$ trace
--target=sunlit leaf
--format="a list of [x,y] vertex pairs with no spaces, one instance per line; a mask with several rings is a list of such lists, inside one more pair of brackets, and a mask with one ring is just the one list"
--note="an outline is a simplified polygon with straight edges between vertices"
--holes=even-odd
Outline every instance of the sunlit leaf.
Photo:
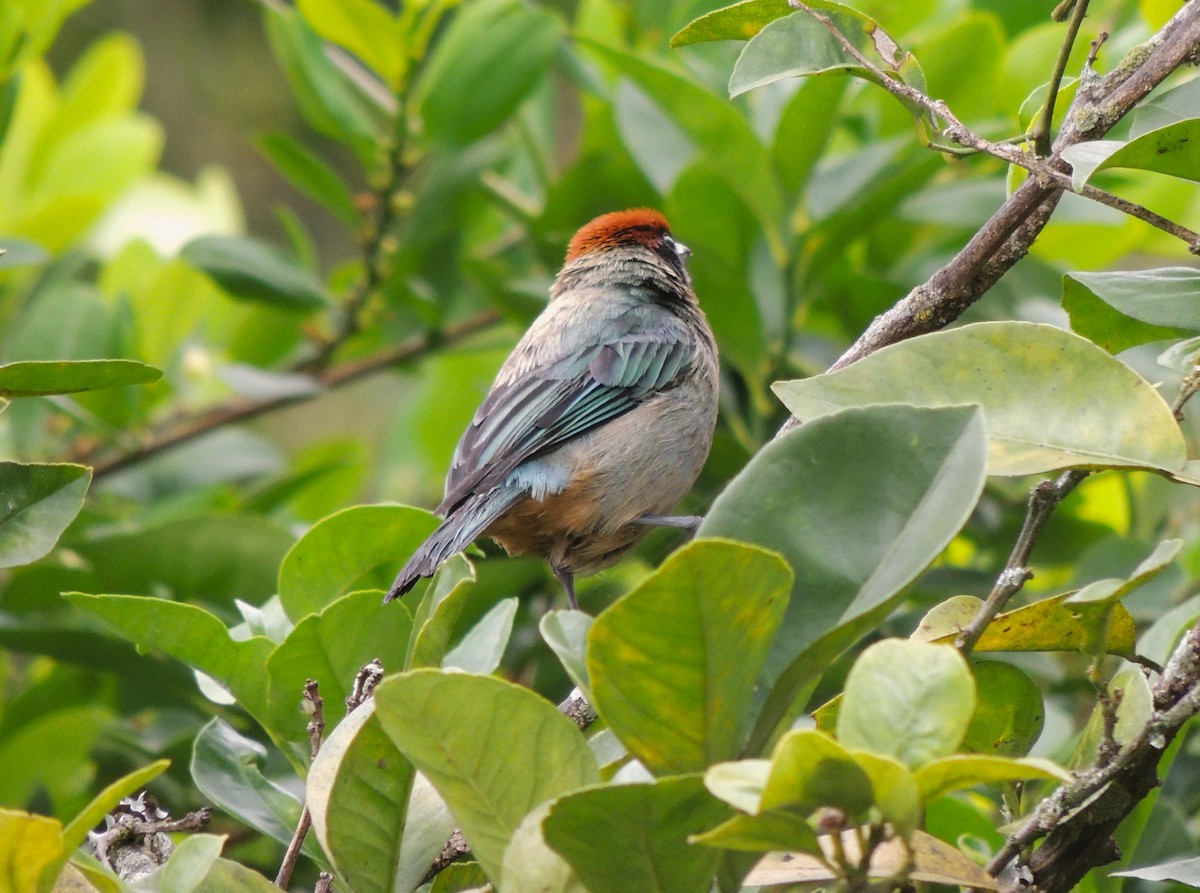
[[5,461],[0,463],[0,492],[3,496],[3,503],[0,507],[0,567],[12,567],[33,562],[45,555],[53,548],[62,533],[80,511],[91,480],[91,470],[83,466],[68,464],[26,464]]

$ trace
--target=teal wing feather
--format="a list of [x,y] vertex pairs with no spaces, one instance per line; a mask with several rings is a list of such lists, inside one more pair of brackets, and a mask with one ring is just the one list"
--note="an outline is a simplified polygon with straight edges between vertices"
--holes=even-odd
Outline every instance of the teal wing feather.
[[632,332],[612,343],[585,347],[545,367],[532,370],[517,381],[497,385],[490,392],[458,446],[440,512],[448,513],[472,494],[500,485],[519,464],[541,455],[634,408],[652,394],[672,386],[691,361],[693,349],[680,331],[665,328],[650,332]]

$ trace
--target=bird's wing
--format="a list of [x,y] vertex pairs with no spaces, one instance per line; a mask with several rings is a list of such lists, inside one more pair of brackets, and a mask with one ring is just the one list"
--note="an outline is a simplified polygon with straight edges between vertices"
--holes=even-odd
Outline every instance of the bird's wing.
[[499,485],[519,465],[639,405],[647,396],[670,386],[691,361],[694,350],[681,327],[669,326],[647,331],[633,331],[610,343],[579,347],[566,356],[527,370],[519,378],[494,385],[458,446],[440,512],[447,513],[471,494]]

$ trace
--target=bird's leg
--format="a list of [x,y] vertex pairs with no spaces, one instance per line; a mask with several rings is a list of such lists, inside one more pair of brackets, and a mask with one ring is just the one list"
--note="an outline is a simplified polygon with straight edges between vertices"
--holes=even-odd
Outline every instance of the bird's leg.
[[557,565],[551,564],[551,569],[554,575],[564,588],[568,601],[569,607],[574,610],[579,610],[579,606],[575,594],[573,578],[573,573]]
[[680,516],[668,515],[645,515],[636,519],[633,523],[651,526],[665,526],[686,530],[690,536],[694,536],[704,519],[703,516],[693,515]]

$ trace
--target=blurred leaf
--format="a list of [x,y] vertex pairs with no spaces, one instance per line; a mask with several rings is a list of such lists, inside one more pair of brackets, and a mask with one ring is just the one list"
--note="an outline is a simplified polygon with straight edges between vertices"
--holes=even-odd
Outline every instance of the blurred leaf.
[[460,555],[452,558],[441,567],[427,588],[414,614],[414,628],[418,631],[412,641],[405,668],[430,667],[441,667],[459,626],[464,610],[471,599],[476,576],[474,568],[466,558]]
[[204,878],[195,889],[195,893],[274,893],[279,890],[270,880],[256,872],[236,862],[219,857]]
[[234,641],[224,624],[212,614],[195,606],[154,598],[120,595],[93,595],[75,592],[63,594],[65,598],[74,605],[100,618],[141,648],[158,650],[207,674],[228,690],[237,700],[239,705],[268,729],[267,684],[263,669],[275,643],[259,635],[242,641]]
[[35,243],[23,239],[7,238],[0,238],[0,270],[4,270],[24,266],[38,265],[43,264],[50,260],[51,256],[43,247]]
[[47,554],[54,546],[62,533],[80,511],[91,479],[91,470],[81,465],[61,464],[28,464],[0,461],[0,494],[4,494],[3,512],[0,516],[0,567],[12,567],[33,562]]
[[486,675],[495,672],[499,666],[510,637],[518,606],[518,599],[514,597],[502,600],[495,605],[468,631],[457,645],[445,654],[441,664],[447,670],[458,669],[468,673]]
[[[652,771],[663,774],[695,772],[738,753],[744,743],[753,695],[753,688],[785,610],[791,574],[780,556],[739,542],[693,541],[672,554],[659,569],[597,618],[588,636],[587,666],[596,709],[626,747]],[[660,635],[663,628],[673,631],[669,639]]]
[[[225,835],[217,835],[202,833],[193,833],[187,835],[177,844],[165,863],[138,880],[139,884],[162,893],[192,893],[202,884],[220,855],[226,839]],[[209,889],[213,889],[212,885],[206,885]]]
[[749,40],[770,22],[793,13],[786,0],[743,0],[743,1],[705,14],[691,22],[671,38],[670,46],[674,48],[708,41],[727,40]]
[[923,822],[925,804],[922,800],[914,774],[899,761],[890,757],[858,750],[853,752],[854,760],[870,780],[875,806],[883,820],[891,824],[899,834],[907,836],[912,834],[915,828]]
[[1157,362],[1164,367],[1171,368],[1186,374],[1192,372],[1194,368],[1200,364],[1200,336],[1177,343],[1158,356]]
[[1135,107],[1133,121],[1130,131],[1131,137],[1138,137],[1150,132],[1184,120],[1200,118],[1200,84],[1193,79],[1164,92],[1156,92]]
[[78,361],[27,361],[0,365],[0,397],[19,397],[74,393],[127,385],[150,383],[161,379],[162,371],[134,360],[82,360]]
[[[415,812],[409,804],[420,796],[414,784],[415,772],[382,729],[375,715],[376,703],[370,699],[340,722],[323,744],[308,773],[306,791],[315,830],[340,877],[357,893],[407,893],[420,885],[427,870],[455,825],[443,805],[438,812]],[[413,843],[424,838],[425,844],[413,850]],[[424,798],[431,797],[426,782]]]
[[1113,353],[1144,343],[1181,337],[1200,328],[1200,316],[1195,311],[1200,298],[1200,271],[1184,267],[1168,267],[1146,270],[1102,272],[1069,272],[1063,278],[1063,305],[1070,316],[1072,329]]
[[264,8],[267,34],[271,47],[286,75],[298,107],[307,122],[318,132],[351,147],[364,165],[371,165],[378,156],[379,135],[365,103],[327,54],[325,45],[301,15],[294,10],[268,6]]
[[[932,406],[979,404],[985,412],[990,440],[989,473],[1005,475],[1033,474],[1068,467],[1138,467],[1171,472],[1181,467],[1187,456],[1179,428],[1165,402],[1152,386],[1124,364],[1083,338],[1049,325],[1018,322],[981,323],[924,335],[880,350],[842,370],[803,380],[777,383],[773,389],[795,416],[807,422],[849,406],[893,402]],[[1057,382],[1053,390],[1043,386],[1048,379]]]
[[929,802],[952,791],[980,784],[993,784],[998,782],[1024,780],[1038,778],[1068,782],[1073,778],[1070,773],[1047,760],[1031,758],[1013,758],[995,755],[955,754],[934,760],[916,769],[914,774],[924,801]]
[[279,568],[278,592],[288,614],[295,622],[309,614],[320,612],[336,598],[349,590],[365,573],[385,563],[393,562],[398,566],[401,559],[412,553],[436,527],[436,519],[424,510],[398,505],[361,505],[340,511],[316,523],[288,552]]
[[540,805],[527,814],[515,831],[504,854],[499,889],[510,890],[536,890],[542,893],[588,893],[565,860],[549,846],[544,837],[542,824],[552,805],[552,801]]
[[426,134],[432,141],[461,146],[483,137],[513,115],[515,109],[540,81],[562,39],[562,28],[557,16],[515,0],[480,0],[462,8],[436,44],[422,76],[420,111]]
[[372,0],[298,0],[297,8],[322,37],[345,48],[356,55],[371,68],[394,90],[399,86],[405,63],[404,38],[396,18],[388,9]]
[[272,246],[246,237],[208,235],[196,238],[183,247],[180,257],[208,275],[234,299],[249,301],[257,301],[287,309],[306,311],[322,309],[331,301],[322,283],[290,257]]
[[[798,709],[797,702],[839,653],[883,619],[907,584],[938,555],[970,515],[983,485],[986,436],[981,414],[963,407],[934,410],[891,406],[844,412],[803,425],[766,445],[714,502],[699,533],[704,536],[730,536],[779,550],[797,575],[787,613],[759,682],[771,690],[751,742],[750,753],[761,753],[773,730]],[[887,493],[887,511],[880,511],[878,494]]]
[[337,725],[345,714],[345,698],[350,693],[358,670],[377,657],[390,672],[403,668],[413,619],[406,605],[382,608],[383,591],[369,590],[347,595],[336,600],[319,614],[305,616],[270,655],[265,667],[269,680],[270,728],[277,737],[304,744],[302,754],[308,753],[307,717],[301,712],[306,679],[316,680],[325,703],[324,714],[327,728]]
[[350,190],[326,162],[285,133],[272,133],[260,137],[258,143],[264,153],[276,167],[299,191],[331,212],[348,227],[356,227],[360,221]]
[[655,893],[667,890],[686,891],[708,889],[721,855],[714,849],[689,845],[687,835],[703,831],[729,815],[726,807],[709,796],[699,776],[658,780],[655,784],[628,784],[604,786],[567,795],[553,804],[542,826],[547,842],[567,860],[591,893]]
[[[507,843],[525,815],[538,804],[584,785],[600,781],[595,761],[580,731],[551,704],[530,691],[493,677],[420,669],[387,678],[375,692],[376,711],[384,730],[441,794],[489,878],[498,878]],[[513,747],[523,739],[528,746]]]
[[1072,181],[1075,189],[1080,190],[1097,171],[1113,168],[1131,168],[1156,172],[1193,181],[1200,182],[1200,175],[1194,162],[1197,143],[1200,139],[1200,116],[1172,123],[1134,138],[1127,142],[1116,140],[1100,140],[1078,143],[1064,149],[1061,156],[1072,165]]
[[59,860],[62,853],[61,824],[56,820],[19,811],[0,808],[0,887],[12,893],[39,893],[42,871]]
[[1132,572],[1128,578],[1106,578],[1089,584],[1067,597],[1065,603],[1069,605],[1106,602],[1113,603],[1161,574],[1178,556],[1183,546],[1183,541],[1178,539],[1161,541],[1151,553]]
[[539,625],[543,639],[558,657],[571,680],[580,690],[589,703],[593,703],[586,662],[587,650],[587,638],[594,622],[591,616],[582,611],[572,610],[552,610],[543,615]]
[[[267,750],[256,741],[241,735],[221,719],[215,718],[207,723],[196,738],[190,768],[192,779],[205,798],[240,821],[273,839],[286,844],[290,841],[303,805],[297,797],[265,777],[259,765],[267,758]],[[316,853],[311,843],[305,847],[310,856]]]
[[873,644],[859,656],[848,676],[838,718],[837,737],[845,746],[894,757],[913,770],[957,751],[968,727],[975,707],[975,686],[970,670],[960,653],[952,647],[895,639]]
[[[826,806],[841,810],[853,819],[862,816],[873,803],[872,781],[842,745],[823,733],[815,730],[805,729],[790,732],[781,738],[772,754],[770,771],[764,783],[757,812],[788,807],[806,815]],[[709,789],[716,793],[710,780]]]
[[294,539],[279,524],[258,516],[231,514],[211,515],[199,514],[128,532],[99,532],[92,538],[72,543],[73,548],[89,562],[98,580],[98,587],[111,591],[158,596],[166,589],[179,599],[204,600],[213,605],[231,605],[235,598],[255,604],[265,601],[275,590],[275,572]]
[[1035,682],[1019,668],[1000,661],[976,661],[970,666],[975,680],[976,701],[975,710],[960,747],[965,752],[1017,757],[1026,755],[1042,733],[1045,716],[1042,694]]
[[57,707],[53,705],[43,714],[14,730],[7,730],[0,742],[0,765],[20,768],[0,773],[0,805],[22,806],[40,787],[53,805],[62,807],[69,798],[77,797],[91,785],[95,767],[89,763],[88,757],[96,741],[111,724],[113,718],[109,707],[99,704],[84,704]]
[[754,212],[762,227],[764,236],[777,256],[782,256],[779,228],[783,211],[780,191],[771,170],[769,153],[745,119],[731,104],[691,81],[636,56],[601,46],[588,45],[601,59],[632,79],[658,105],[665,110],[684,133],[695,142],[706,161],[719,171],[731,187]]

